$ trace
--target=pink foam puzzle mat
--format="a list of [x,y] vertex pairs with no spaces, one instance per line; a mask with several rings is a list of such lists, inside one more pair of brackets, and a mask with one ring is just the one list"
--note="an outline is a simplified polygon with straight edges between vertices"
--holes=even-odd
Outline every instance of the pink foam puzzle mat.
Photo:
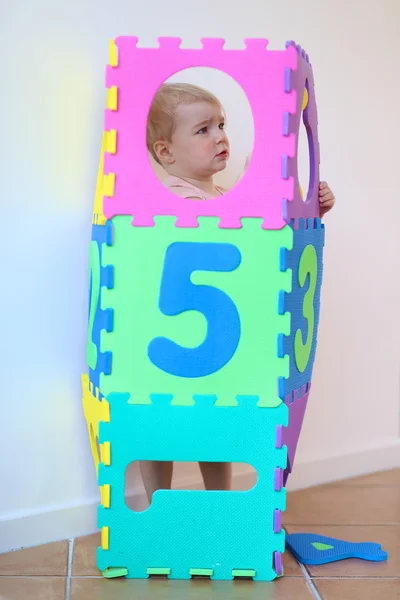
[[[143,48],[138,46],[138,37],[120,37],[115,40],[115,62],[106,69],[106,86],[109,91],[109,106],[105,114],[105,130],[116,132],[116,149],[114,153],[106,152],[104,158],[104,174],[112,176],[110,190],[104,195],[104,214],[109,219],[116,215],[132,215],[134,226],[151,226],[155,215],[176,215],[178,227],[197,227],[197,216],[220,216],[220,227],[241,228],[241,217],[257,217],[263,219],[263,229],[280,229],[293,218],[318,217],[319,149],[317,134],[317,117],[312,68],[307,54],[298,46],[290,42],[283,51],[268,50],[268,41],[264,39],[245,39],[246,48],[242,50],[224,49],[224,39],[202,39],[202,49],[181,49],[179,38],[159,38],[159,48]],[[209,67],[223,71],[236,80],[245,92],[251,106],[254,121],[255,139],[251,160],[244,177],[224,196],[209,202],[195,203],[173,196],[155,177],[149,159],[146,146],[146,123],[150,104],[159,86],[174,73],[192,67]],[[297,166],[297,137],[302,114],[307,131],[310,147],[310,185],[304,202],[298,185]],[[305,88],[309,101],[303,115],[302,106]]]

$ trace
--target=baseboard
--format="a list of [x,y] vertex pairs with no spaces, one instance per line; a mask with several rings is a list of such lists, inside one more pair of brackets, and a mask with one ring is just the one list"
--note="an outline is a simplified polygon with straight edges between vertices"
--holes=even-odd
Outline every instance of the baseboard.
[[[97,531],[97,514],[98,498],[93,498],[85,504],[72,506],[45,507],[43,511],[24,516],[18,515],[0,521],[0,553],[17,549],[89,534]],[[350,454],[301,462],[295,462],[294,469],[288,480],[288,491],[294,490],[337,481],[382,470],[386,470],[400,466],[400,440],[397,439],[373,448],[370,447]],[[200,482],[192,479],[190,482],[177,481],[175,486],[189,488],[198,486]],[[235,484],[241,486],[249,475],[246,471],[236,475]],[[135,502],[140,502],[140,498],[136,498]]]
[[295,462],[293,471],[289,477],[288,481],[287,490],[291,491],[328,483],[345,480],[350,478],[368,474],[383,470],[387,470],[400,467],[400,439],[396,438],[383,444],[358,450],[354,452],[321,459],[299,461]]
[[0,554],[13,550],[71,538],[92,533],[97,530],[97,514],[98,498],[84,504],[73,506],[50,506],[44,507],[43,511],[22,516],[16,516],[0,522]]

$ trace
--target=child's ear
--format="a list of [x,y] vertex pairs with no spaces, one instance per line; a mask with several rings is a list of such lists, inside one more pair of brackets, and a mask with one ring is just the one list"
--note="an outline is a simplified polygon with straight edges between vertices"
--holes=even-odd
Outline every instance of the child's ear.
[[153,149],[158,159],[161,164],[167,164],[169,165],[175,162],[172,154],[168,143],[163,140],[158,140],[153,144]]

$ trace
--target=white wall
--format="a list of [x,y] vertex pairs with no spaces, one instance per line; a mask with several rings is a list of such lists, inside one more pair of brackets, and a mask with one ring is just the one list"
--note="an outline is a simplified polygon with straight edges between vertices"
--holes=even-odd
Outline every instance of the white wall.
[[1,459],[0,550],[90,531],[95,527],[96,484],[81,407],[80,374],[85,368],[88,242],[103,121],[105,65],[108,59],[108,39],[121,34],[138,34],[142,45],[155,45],[158,35],[182,36],[186,46],[199,45],[200,37],[225,36],[230,47],[241,47],[245,37],[269,37],[272,48],[283,48],[285,40],[293,38],[307,49],[314,66],[319,113],[322,173],[337,194],[337,207],[328,217],[319,351],[310,402],[291,485],[297,486],[399,464],[399,413],[400,255],[399,241],[398,142],[400,135],[397,25],[400,21],[400,4],[395,0],[338,0],[334,2],[253,0],[240,3],[227,0],[205,0],[201,2],[140,0],[71,0],[62,3],[47,0],[8,4],[8,13],[0,18],[3,48],[2,81],[1,207],[2,211],[2,316],[0,453]]

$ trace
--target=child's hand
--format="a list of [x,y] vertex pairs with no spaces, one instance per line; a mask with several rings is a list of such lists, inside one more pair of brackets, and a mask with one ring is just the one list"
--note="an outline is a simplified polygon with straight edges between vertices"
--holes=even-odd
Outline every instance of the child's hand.
[[332,191],[328,185],[325,181],[320,182],[319,189],[320,215],[321,218],[330,210],[332,209],[335,203],[335,197]]

